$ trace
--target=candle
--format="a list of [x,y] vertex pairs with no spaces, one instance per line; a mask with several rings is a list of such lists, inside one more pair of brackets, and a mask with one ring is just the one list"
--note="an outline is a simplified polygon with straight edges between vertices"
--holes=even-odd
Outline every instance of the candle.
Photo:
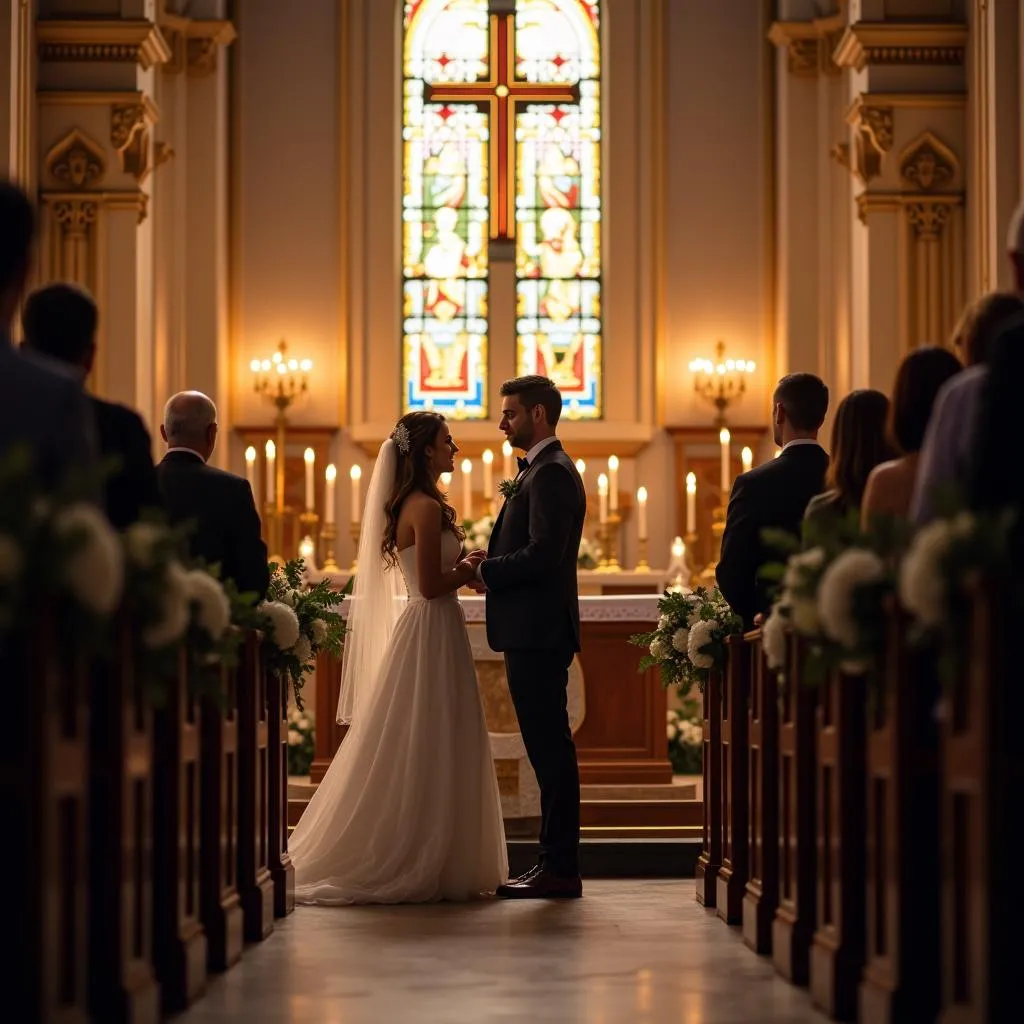
[[461,465],[463,485],[463,506],[462,515],[463,519],[472,519],[472,462],[468,459],[464,459]]
[[452,478],[452,474],[447,472],[441,474],[441,482],[447,493],[447,491],[450,486]]
[[248,446],[245,451],[246,473],[246,478],[255,496],[256,490],[255,468],[256,456],[256,449],[252,446]]
[[749,472],[752,467],[753,454],[751,447],[744,447],[741,452],[741,456],[743,471],[745,473]]
[[493,461],[494,457],[493,452],[489,449],[485,449],[482,454],[483,470],[483,497],[486,502],[490,502],[493,498]]
[[685,553],[685,545],[681,537],[676,536],[671,546],[671,550],[673,565],[681,564]]
[[325,475],[325,492],[324,525],[333,524],[335,520],[335,490],[336,468],[333,464],[329,464],[326,468]]
[[608,470],[610,505],[610,511],[615,512],[618,508],[618,477],[619,461],[616,455],[611,455],[608,460]]
[[686,528],[688,536],[696,533],[696,499],[697,483],[695,473],[689,472],[686,477],[686,492],[687,496],[686,505]]
[[647,507],[648,493],[646,488],[642,486],[637,490],[638,520],[638,539],[643,540],[647,540]]
[[723,427],[720,432],[721,456],[721,502],[723,506],[729,495],[731,479],[730,464],[730,446],[731,436],[729,430]]
[[782,453],[782,449],[776,449],[773,458],[779,458]]
[[608,514],[608,492],[609,484],[608,477],[602,472],[598,478],[599,512],[599,521],[602,526],[607,522]]
[[502,444],[503,464],[503,475],[505,479],[511,480],[514,476],[512,468],[512,458],[513,450],[511,445],[507,440]]
[[276,456],[276,446],[273,440],[268,440],[265,447],[266,463],[266,486],[267,504],[273,506],[276,499],[276,474],[275,470]]
[[315,452],[311,447],[304,450],[305,472],[305,503],[306,511],[312,513],[315,507],[314,469],[315,463]]
[[581,478],[585,477],[586,467],[586,462],[582,459],[577,459],[575,465],[578,472],[580,474]]
[[359,523],[361,520],[361,467],[357,464],[353,464],[350,469],[351,493],[351,523]]

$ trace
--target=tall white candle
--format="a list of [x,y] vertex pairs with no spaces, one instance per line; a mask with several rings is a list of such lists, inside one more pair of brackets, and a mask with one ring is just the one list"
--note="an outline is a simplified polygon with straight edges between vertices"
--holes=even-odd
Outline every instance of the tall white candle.
[[351,522],[356,523],[361,522],[361,466],[357,464],[353,464],[350,469],[351,493]]
[[609,483],[610,511],[615,512],[618,508],[618,479],[619,461],[616,455],[611,455],[608,460],[608,477]]
[[468,459],[464,459],[461,465],[463,486],[463,500],[462,519],[472,519],[472,462]]
[[608,477],[602,472],[598,478],[599,512],[599,521],[602,526],[607,522],[608,514],[608,490],[609,484]]
[[696,500],[697,482],[695,473],[689,472],[686,478],[686,526],[687,534],[692,536],[696,531]]
[[575,464],[578,472],[584,483],[584,490],[586,487],[585,480],[586,464],[583,459],[577,459]]
[[731,434],[727,428],[722,428],[720,432],[721,458],[721,498],[723,506],[728,500],[731,483],[730,460],[730,450]]
[[752,468],[753,453],[751,447],[744,447],[741,452],[741,456],[743,471],[744,473],[749,472]]
[[641,540],[647,540],[647,509],[648,493],[646,488],[642,486],[637,490],[638,524],[638,538]]
[[255,467],[256,459],[256,450],[254,446],[248,446],[245,452],[246,472],[246,478],[255,497],[256,489],[256,471]]
[[335,518],[335,492],[336,468],[333,464],[329,464],[326,468],[325,475],[325,487],[324,520],[324,525],[333,525]]
[[452,477],[451,473],[446,472],[441,474],[441,483],[447,493],[451,483]]
[[276,446],[273,440],[268,440],[265,447],[266,463],[266,498],[268,505],[274,506],[276,499]]
[[315,453],[311,447],[304,450],[305,474],[305,507],[307,512],[312,512],[315,507],[315,487],[314,483]]
[[512,460],[513,450],[511,445],[507,440],[502,444],[503,464],[503,478],[510,480],[514,477],[512,466]]
[[489,449],[485,449],[482,454],[483,470],[483,495],[485,502],[490,502],[493,498],[493,463],[494,457],[493,452]]

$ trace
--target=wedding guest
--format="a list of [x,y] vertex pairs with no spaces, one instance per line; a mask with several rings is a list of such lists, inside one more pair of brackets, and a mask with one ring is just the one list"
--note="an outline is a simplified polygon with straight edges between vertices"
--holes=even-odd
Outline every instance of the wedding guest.
[[866,528],[873,516],[888,516],[905,518],[909,511],[918,469],[919,454],[938,393],[945,383],[961,371],[961,364],[949,350],[934,345],[910,353],[901,363],[895,379],[887,432],[890,443],[901,453],[899,457],[879,465],[870,473],[861,506],[861,524]]
[[748,628],[753,625],[755,616],[768,610],[770,603],[768,586],[759,578],[759,571],[765,563],[777,560],[778,555],[763,544],[762,531],[767,528],[783,529],[796,536],[808,502],[823,489],[829,458],[817,440],[828,409],[828,389],[821,379],[809,373],[796,373],[784,377],[775,388],[772,410],[774,442],[783,449],[779,457],[736,478],[730,499],[720,558],[716,572],[718,585],[723,595]]
[[1024,293],[1004,292],[989,293],[966,307],[954,331],[953,345],[965,367],[987,365],[993,343],[1006,321],[1024,310]]
[[220,564],[222,579],[233,579],[240,592],[265,596],[269,581],[266,546],[261,537],[261,524],[251,489],[246,479],[207,465],[215,448],[218,431],[216,406],[206,395],[196,391],[178,393],[166,403],[161,435],[169,448],[156,470],[164,509],[173,524],[189,524],[194,528],[189,538],[191,554],[210,565]]
[[804,519],[844,518],[850,511],[860,511],[869,475],[879,464],[892,458],[895,453],[886,438],[886,422],[889,412],[889,399],[882,393],[873,389],[858,389],[847,395],[837,408],[831,439],[831,459],[826,480],[827,490],[811,499],[806,508]]
[[78,476],[84,496],[98,497],[99,468],[93,417],[79,378],[55,364],[15,349],[11,341],[12,325],[29,276],[36,218],[26,193],[12,183],[0,181],[0,379],[4,387],[4,399],[0,406],[0,460],[14,448],[25,445],[31,450],[40,484],[48,489],[64,481],[71,472]]
[[[126,406],[90,396],[102,461],[110,466],[104,487],[107,517],[117,529],[123,529],[139,520],[144,510],[160,508],[160,501],[150,435],[141,417]],[[73,284],[51,284],[31,294],[26,302],[22,319],[24,338],[23,348],[69,367],[84,381],[91,372],[96,353],[97,307],[90,296]]]

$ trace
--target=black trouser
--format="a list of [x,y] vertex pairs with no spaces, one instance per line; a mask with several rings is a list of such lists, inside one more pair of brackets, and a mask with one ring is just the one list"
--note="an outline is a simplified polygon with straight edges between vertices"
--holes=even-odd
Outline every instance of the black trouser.
[[540,786],[542,819],[540,835],[540,865],[558,876],[574,877],[579,874],[578,852],[580,819],[580,785],[575,746],[570,728],[567,707],[568,670],[574,655],[570,649],[517,649],[505,651],[506,673],[526,750]]

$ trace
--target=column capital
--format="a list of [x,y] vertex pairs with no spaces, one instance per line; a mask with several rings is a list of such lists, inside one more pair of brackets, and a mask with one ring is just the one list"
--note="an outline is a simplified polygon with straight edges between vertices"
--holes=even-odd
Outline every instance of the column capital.
[[58,20],[40,19],[36,26],[37,46],[40,60],[50,62],[135,63],[145,71],[170,59],[171,51],[159,27],[153,22],[143,19]]
[[167,73],[178,74],[184,71],[193,76],[206,76],[217,70],[220,49],[229,45],[238,37],[232,21],[221,19],[194,19],[163,11],[159,17],[160,26],[169,41],[172,55],[163,68]]
[[833,56],[838,65],[860,71],[870,65],[905,66],[963,65],[968,39],[968,26],[963,23],[854,22],[845,29]]
[[813,78],[821,73],[834,74],[839,70],[832,56],[846,26],[845,0],[837,14],[805,21],[775,21],[769,29],[768,38],[776,47],[786,49],[789,73],[795,76]]

